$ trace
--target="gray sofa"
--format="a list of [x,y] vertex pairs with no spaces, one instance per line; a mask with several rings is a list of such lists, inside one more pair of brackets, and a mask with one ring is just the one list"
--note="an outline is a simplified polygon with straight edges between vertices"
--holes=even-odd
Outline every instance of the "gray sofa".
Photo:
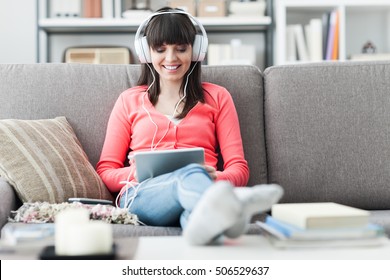
[[[205,66],[203,72],[204,80],[225,86],[232,94],[239,116],[245,152],[251,172],[249,185],[271,182],[280,184],[286,190],[282,202],[303,202],[332,201],[371,210],[371,220],[384,226],[390,234],[390,66],[390,62],[330,62],[322,63],[270,67],[262,73],[255,66]],[[122,91],[136,84],[140,69],[138,65],[22,64],[2,64],[0,68],[0,119],[41,119],[66,116],[94,167],[97,163],[103,143],[107,121],[115,101]],[[114,225],[115,236],[166,235],[181,235],[180,228]],[[11,210],[20,207],[20,202],[12,187],[0,177],[0,228],[7,225],[7,218]],[[251,227],[248,233],[255,233],[257,228]]]

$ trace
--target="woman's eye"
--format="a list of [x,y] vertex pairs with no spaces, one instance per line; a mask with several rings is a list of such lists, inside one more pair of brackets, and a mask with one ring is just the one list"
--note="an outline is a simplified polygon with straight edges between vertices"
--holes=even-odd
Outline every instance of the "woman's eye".
[[163,53],[164,51],[165,50],[161,48],[157,48],[155,51],[158,53]]

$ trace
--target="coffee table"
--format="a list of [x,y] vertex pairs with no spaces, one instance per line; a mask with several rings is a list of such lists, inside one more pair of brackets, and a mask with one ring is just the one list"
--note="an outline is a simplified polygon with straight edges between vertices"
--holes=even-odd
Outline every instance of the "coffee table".
[[[375,247],[357,247],[335,248],[275,249],[264,236],[258,235],[244,235],[237,239],[225,239],[222,244],[206,246],[190,246],[182,236],[136,237],[130,237],[114,239],[117,246],[117,259],[154,260],[345,260],[390,260],[390,242],[388,239],[383,246]],[[45,246],[54,244],[53,239],[47,239],[33,244],[16,247],[12,252],[0,251],[0,260],[22,260],[37,259],[40,253]]]
[[[26,243],[22,243],[15,246],[9,247],[0,246],[0,260],[34,260],[39,259],[39,255],[46,246],[53,246],[55,242],[54,243],[54,238],[47,238],[45,239]],[[120,259],[124,260],[133,259],[136,251],[138,242],[138,238],[121,238],[115,239],[116,249],[116,259]]]
[[174,259],[179,260],[238,260],[242,259],[249,260],[343,260],[390,260],[390,242],[388,239],[383,246],[373,247],[355,247],[333,248],[322,248],[276,249],[264,236],[258,235],[244,235],[237,239],[224,240],[222,245],[202,246],[190,246],[183,237],[179,236],[151,237],[139,237],[137,248],[133,259],[146,260],[150,259],[161,260],[170,260]]

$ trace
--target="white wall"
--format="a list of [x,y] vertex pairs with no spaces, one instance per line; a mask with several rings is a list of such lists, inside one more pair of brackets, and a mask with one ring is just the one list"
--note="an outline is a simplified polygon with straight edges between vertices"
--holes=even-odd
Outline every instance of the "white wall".
[[37,30],[36,27],[36,0],[0,0],[0,63],[35,63],[37,54],[36,45]]

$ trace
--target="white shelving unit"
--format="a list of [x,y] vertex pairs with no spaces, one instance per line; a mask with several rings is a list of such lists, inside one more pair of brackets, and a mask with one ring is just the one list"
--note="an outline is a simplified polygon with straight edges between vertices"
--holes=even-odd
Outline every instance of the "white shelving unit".
[[[72,19],[62,18],[44,18],[39,20],[39,27],[47,32],[83,32],[87,31],[91,32],[108,30],[109,31],[131,31],[136,30],[142,21],[141,19],[121,19],[116,18],[112,19],[96,18],[76,18]],[[240,18],[236,17],[212,18],[203,17],[198,19],[205,27],[211,30],[225,30],[225,29],[241,31],[246,30],[260,30],[271,25],[271,17],[266,17],[258,18],[254,17]]]
[[339,12],[340,25],[339,26],[339,61],[347,60],[351,55],[360,53],[363,45],[368,41],[373,42],[379,53],[386,53],[390,52],[390,0],[314,0],[275,0],[275,22],[276,26],[275,33],[275,40],[274,61],[276,65],[289,63],[286,60],[286,26],[289,24],[307,24],[311,18],[321,18],[324,13],[337,9]]
[[[38,63],[51,62],[51,50],[53,47],[51,44],[51,37],[55,35],[61,35],[65,36],[74,35],[81,35],[86,36],[97,35],[101,36],[126,35],[134,35],[143,18],[128,19],[121,17],[122,8],[121,6],[122,0],[113,0],[113,18],[49,18],[48,0],[36,0],[38,13]],[[265,33],[264,62],[265,66],[273,65],[273,23],[272,16],[260,17],[228,17],[210,18],[200,17],[198,19],[204,26],[209,36],[209,41],[214,36],[218,36],[225,33],[234,32],[241,36],[247,33],[256,34]],[[272,8],[272,0],[268,0],[267,14],[273,15]],[[95,43],[92,39],[91,45]]]

